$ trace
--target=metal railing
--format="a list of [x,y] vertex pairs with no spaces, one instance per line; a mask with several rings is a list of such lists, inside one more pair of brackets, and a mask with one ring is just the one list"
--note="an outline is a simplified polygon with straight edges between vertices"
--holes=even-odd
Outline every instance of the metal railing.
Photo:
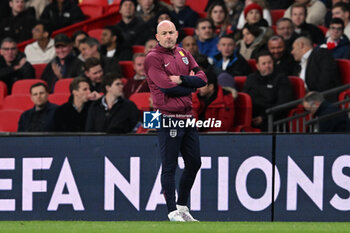
[[[349,109],[344,109],[339,111],[335,114],[331,114],[317,118],[309,120],[307,120],[309,113],[304,111],[303,113],[294,115],[295,116],[285,118],[280,120],[274,121],[274,114],[283,111],[294,108],[295,107],[302,103],[303,99],[298,99],[293,101],[273,107],[266,110],[267,117],[268,123],[268,132],[272,133],[273,132],[290,132],[287,130],[293,128],[293,123],[296,123],[296,132],[306,132],[307,125],[310,132],[313,132],[315,125],[319,123],[322,120],[329,119],[350,111]],[[340,92],[350,88],[350,83],[322,92],[320,93],[324,96],[328,96],[336,93],[340,93]],[[338,105],[348,103],[350,102],[350,98],[342,101],[334,103]],[[302,121],[302,129],[300,129],[300,121]]]

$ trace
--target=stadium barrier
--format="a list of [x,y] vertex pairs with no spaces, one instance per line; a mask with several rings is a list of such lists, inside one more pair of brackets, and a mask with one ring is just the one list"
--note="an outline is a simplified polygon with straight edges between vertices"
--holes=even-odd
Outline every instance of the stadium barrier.
[[[161,193],[160,175],[161,169],[156,135],[99,136],[57,135],[44,136],[36,135],[9,135],[0,136],[0,220],[99,220],[110,221],[167,220],[165,201]],[[348,221],[350,217],[350,146],[348,142],[349,136],[344,134],[298,135],[276,135],[262,134],[256,135],[218,134],[218,135],[200,135],[202,164],[191,193],[189,207],[195,217],[203,221]],[[183,160],[179,156],[179,168],[183,169],[184,165]]]

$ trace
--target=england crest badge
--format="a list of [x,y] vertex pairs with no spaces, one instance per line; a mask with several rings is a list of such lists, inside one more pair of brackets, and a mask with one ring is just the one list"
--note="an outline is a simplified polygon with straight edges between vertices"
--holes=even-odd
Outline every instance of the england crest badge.
[[189,61],[187,57],[182,57],[183,62],[187,65],[189,64]]
[[177,129],[170,129],[170,135],[173,139],[174,138],[177,136]]

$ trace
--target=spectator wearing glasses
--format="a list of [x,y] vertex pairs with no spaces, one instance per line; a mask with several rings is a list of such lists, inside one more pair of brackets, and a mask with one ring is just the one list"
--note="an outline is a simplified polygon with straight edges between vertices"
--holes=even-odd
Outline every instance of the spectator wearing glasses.
[[49,90],[51,93],[54,89],[56,81],[63,78],[71,78],[79,76],[82,72],[82,66],[83,62],[74,56],[72,51],[73,47],[72,43],[70,39],[67,35],[63,34],[59,34],[55,36],[54,41],[56,56],[45,68],[43,73],[41,79],[45,80],[48,84]]
[[86,131],[89,132],[124,133],[123,134],[132,132],[139,120],[139,111],[134,103],[127,99],[123,98],[123,86],[122,77],[115,73],[109,73],[104,76],[102,86],[103,86],[105,95],[98,100],[92,103],[90,107],[88,112],[88,116],[86,124]]
[[333,55],[333,57],[337,59],[342,58],[346,58],[347,56],[348,51],[350,47],[350,42],[348,38],[344,33],[344,25],[343,21],[339,18],[333,18],[330,22],[330,26],[328,32],[329,36],[325,38],[324,43],[319,47],[324,48],[325,48],[331,51]]
[[10,93],[13,82],[18,80],[25,79],[35,79],[35,71],[31,64],[27,61],[25,55],[17,50],[17,45],[15,41],[11,38],[5,38],[1,43],[0,69],[0,80],[6,83],[6,84]]

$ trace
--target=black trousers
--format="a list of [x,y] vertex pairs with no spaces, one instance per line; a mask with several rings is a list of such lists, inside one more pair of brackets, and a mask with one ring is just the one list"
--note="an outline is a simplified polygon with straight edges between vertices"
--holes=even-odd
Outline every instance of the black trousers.
[[162,128],[157,131],[159,143],[162,165],[161,182],[168,210],[169,213],[176,210],[175,191],[175,175],[178,164],[178,157],[180,151],[183,158],[185,166],[180,181],[177,204],[182,205],[187,205],[188,199],[197,173],[200,168],[201,164],[199,140],[198,132],[196,128]]

